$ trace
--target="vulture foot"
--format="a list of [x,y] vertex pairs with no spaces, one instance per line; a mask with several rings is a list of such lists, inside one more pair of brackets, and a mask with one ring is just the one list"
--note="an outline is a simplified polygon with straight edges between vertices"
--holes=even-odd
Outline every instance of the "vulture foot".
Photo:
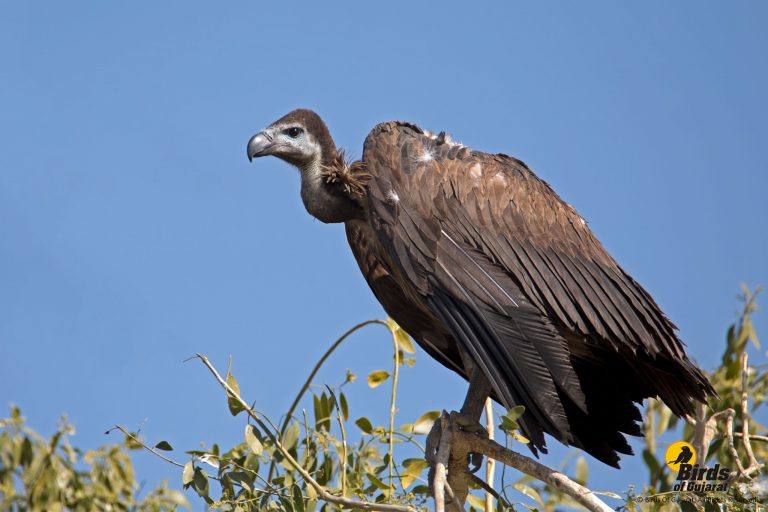
[[[474,414],[468,414],[461,412],[452,411],[449,416],[450,422],[460,430],[476,435],[487,438],[488,434],[487,429],[480,424]],[[483,458],[482,454],[471,452],[467,455],[470,472],[473,474],[480,470],[482,466]]]
[[[488,436],[487,430],[478,422],[476,416],[454,411],[450,413],[444,412],[442,416],[435,421],[428,435],[426,442],[426,459],[430,466],[428,479],[431,487],[434,483],[435,470],[438,460],[441,441],[445,430],[450,432],[461,431],[484,437]],[[454,479],[457,473],[463,473],[466,477],[479,471],[483,462],[483,455],[479,453],[469,452],[465,443],[458,443],[452,436],[447,459],[441,462],[447,463],[448,475],[448,483],[453,482],[452,488],[454,487],[457,480],[462,481],[465,488],[468,478],[462,478]],[[453,489],[454,497],[446,496],[446,504],[450,498],[452,502],[457,498],[462,502],[466,499],[467,489]]]

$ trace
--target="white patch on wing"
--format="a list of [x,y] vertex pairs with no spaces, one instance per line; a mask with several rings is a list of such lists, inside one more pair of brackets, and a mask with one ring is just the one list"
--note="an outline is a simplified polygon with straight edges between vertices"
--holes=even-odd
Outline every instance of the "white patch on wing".
[[479,163],[475,163],[470,167],[469,172],[470,176],[474,179],[479,179],[482,175],[482,165]]
[[432,147],[430,147],[424,146],[423,151],[423,153],[417,157],[418,162],[422,162],[423,163],[428,162],[434,159],[434,152]]
[[395,204],[399,201],[399,197],[397,193],[392,189],[390,189],[386,194],[386,198],[387,202],[391,204]]
[[506,188],[508,184],[508,180],[506,176],[502,173],[498,172],[493,176],[492,180],[494,181],[498,181],[499,182]]

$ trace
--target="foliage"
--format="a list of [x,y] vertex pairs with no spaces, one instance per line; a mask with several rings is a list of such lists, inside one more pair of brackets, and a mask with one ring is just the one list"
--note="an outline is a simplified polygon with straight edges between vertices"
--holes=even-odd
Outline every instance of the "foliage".
[[[668,407],[656,400],[651,400],[646,410],[644,425],[646,445],[642,455],[648,470],[648,483],[639,495],[630,489],[625,510],[657,511],[680,510],[695,510],[694,503],[703,503],[699,498],[704,496],[712,500],[706,504],[708,509],[717,510],[718,503],[728,503],[728,510],[754,510],[754,501],[765,502],[768,497],[768,468],[764,467],[750,478],[742,478],[732,484],[728,493],[699,493],[698,497],[688,493],[672,492],[678,475],[665,465],[662,439],[694,441],[694,426],[675,417]],[[742,374],[740,366],[741,357],[748,349],[750,341],[756,351],[751,360],[762,358],[761,364],[750,364],[747,374],[747,394],[749,398],[748,421],[750,437],[755,436],[751,446],[757,461],[768,461],[768,441],[765,437],[767,428],[754,420],[755,416],[764,406],[768,397],[768,370],[751,317],[758,309],[756,299],[760,288],[753,293],[744,285],[740,297],[743,307],[738,319],[727,331],[725,347],[719,367],[708,376],[718,394],[709,404],[710,410],[715,412],[730,409],[735,411],[733,430],[737,435],[742,431]],[[720,431],[709,448],[705,462],[708,467],[718,464],[735,472],[737,464],[722,433],[724,426],[720,424]],[[666,496],[675,495],[679,503],[660,500],[649,501],[647,497]],[[743,461],[746,457],[740,437],[736,437],[735,446],[740,457]]]
[[25,425],[25,420],[18,407],[12,407],[10,417],[0,419],[0,510],[27,511],[47,511],[54,512],[64,510],[89,512],[94,511],[145,511],[152,512],[173,511],[181,507],[189,509],[188,501],[179,491],[168,488],[164,482],[141,500],[139,496],[141,490],[135,479],[133,467],[127,451],[141,447],[127,439],[123,444],[107,445],[95,450],[82,451],[71,445],[70,438],[75,432],[74,427],[63,418],[51,439],[46,439]]
[[[227,387],[227,402],[232,416],[248,417],[241,442],[227,450],[214,443],[210,448],[187,451],[180,462],[169,457],[172,447],[165,440],[151,446],[119,426],[126,435],[125,445],[104,447],[84,454],[69,445],[70,426],[64,422],[50,441],[25,428],[18,409],[1,424],[0,443],[0,510],[34,510],[33,504],[42,504],[38,509],[105,510],[136,510],[171,510],[186,503],[181,494],[162,486],[138,503],[132,467],[125,448],[144,447],[180,468],[182,487],[193,490],[214,510],[243,512],[277,510],[300,512],[339,510],[344,507],[323,498],[308,480],[314,480],[329,497],[408,506],[412,510],[429,508],[428,464],[424,458],[424,438],[441,412],[431,411],[408,423],[395,427],[396,393],[399,370],[415,365],[413,341],[393,321],[370,320],[351,329],[333,344],[316,366],[279,427],[265,416],[242,403],[239,387],[230,367],[222,381]],[[677,440],[693,441],[695,430],[685,421],[679,420],[662,403],[651,399],[645,413],[645,446],[641,455],[648,471],[648,483],[641,490],[629,489],[620,496],[611,492],[596,492],[621,503],[617,510],[636,512],[718,510],[716,501],[705,502],[702,498],[729,500],[728,510],[755,510],[737,500],[764,499],[754,482],[767,482],[768,472],[765,467],[733,483],[727,493],[673,492],[677,474],[665,464],[665,447]],[[392,386],[388,425],[377,424],[368,417],[353,414],[345,392],[358,378],[349,370],[339,385],[319,386],[312,381],[318,369],[344,339],[359,329],[370,324],[381,324],[391,332],[394,352],[391,368],[374,371],[363,380],[369,387]],[[736,323],[728,331],[721,365],[709,376],[719,396],[710,402],[708,414],[733,408],[733,432],[742,432],[741,356],[751,346],[761,348],[750,316],[756,311],[755,294],[744,288],[743,309]],[[508,470],[503,470],[496,510],[521,509],[548,512],[581,507],[563,491],[524,475],[508,483]],[[752,444],[757,461],[768,461],[767,429],[752,418],[768,402],[768,372],[764,361],[750,364],[746,379],[749,398],[749,436],[760,436]],[[493,419],[510,443],[526,443],[516,420],[525,412],[518,406]],[[705,464],[736,468],[733,452],[722,435],[717,435],[710,446]],[[585,457],[575,451],[559,469],[586,487],[590,468]],[[484,492],[475,485],[468,499],[469,510],[485,510]],[[736,442],[737,456],[746,457],[741,442]],[[90,471],[76,470],[77,463],[88,464]],[[306,472],[303,476],[291,462],[293,458]]]
[[[246,423],[243,442],[222,453],[215,444],[212,450],[186,452],[195,458],[185,466],[183,485],[193,489],[214,509],[228,511],[275,510],[298,511],[329,510],[339,508],[319,500],[315,489],[306,482],[277,447],[275,440],[322,486],[329,489],[336,496],[379,503],[407,504],[414,507],[424,507],[429,493],[424,474],[428,464],[423,457],[424,449],[418,437],[427,433],[439,411],[426,413],[411,423],[394,428],[395,394],[398,372],[403,366],[410,367],[416,360],[404,356],[415,351],[410,337],[392,321],[377,322],[387,327],[392,334],[394,353],[393,369],[373,371],[366,379],[370,389],[389,383],[392,387],[392,399],[389,425],[378,425],[366,416],[351,416],[345,388],[358,379],[350,370],[338,386],[306,387],[311,393],[311,411],[289,416],[280,429],[262,413],[257,415],[264,423],[250,422]],[[216,498],[205,474],[203,460],[214,467],[220,490],[216,489]],[[236,378],[228,370],[225,382],[234,389],[238,388]],[[409,456],[395,461],[394,445]],[[244,408],[234,406],[230,395],[230,412],[237,416]]]

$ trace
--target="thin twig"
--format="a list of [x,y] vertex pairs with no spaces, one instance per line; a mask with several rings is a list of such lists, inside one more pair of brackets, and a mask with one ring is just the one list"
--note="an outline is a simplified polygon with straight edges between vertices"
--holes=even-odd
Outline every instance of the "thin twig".
[[[158,452],[154,447],[151,447],[129,432],[123,426],[116,424],[113,429],[107,430],[107,434],[111,432],[111,430],[118,429],[135,442],[161,459],[174,465],[184,469],[185,465],[171,459]],[[225,462],[234,466],[244,471],[254,474],[256,478],[261,479],[270,489],[266,491],[260,491],[263,493],[275,495],[279,494],[273,486],[256,472],[248,468],[242,466],[230,459],[218,459],[222,462]],[[211,475],[206,475],[206,477],[220,482],[220,479]],[[234,483],[241,487],[243,486],[236,482]]]
[[[491,491],[493,490],[493,486],[495,467],[495,460],[489,457],[486,461],[486,482],[490,490],[486,489],[485,504],[485,512],[493,512],[494,508],[494,495]],[[492,399],[488,397],[485,404],[486,428],[488,434],[488,438],[493,441],[495,432],[495,427],[493,415],[493,404]]]
[[506,505],[507,502],[503,498],[491,485],[472,473],[469,478],[473,482],[479,487],[492,495],[496,499],[497,499]]
[[742,388],[741,393],[742,429],[742,445],[747,455],[748,465],[741,474],[751,479],[751,474],[760,470],[765,465],[758,462],[753,452],[751,445],[749,431],[749,423],[750,419],[748,399],[749,386],[748,385],[748,355],[746,351],[741,354],[741,384]]
[[113,429],[108,430],[106,433],[112,432],[110,430],[118,429],[125,435],[144,448],[149,451],[163,460],[172,464],[179,467],[184,468],[185,464],[180,463],[171,459],[157,451],[154,447],[151,447],[129,432],[122,425],[116,424]]
[[[749,437],[750,441],[753,441],[764,442],[768,443],[768,436],[756,435],[750,435]],[[736,437],[743,438],[743,434],[740,432],[735,432],[733,435]]]
[[394,330],[388,324],[387,326],[392,336],[394,348],[394,364],[393,379],[391,395],[391,402],[389,424],[389,458],[388,462],[389,470],[389,500],[394,493],[393,475],[394,467],[394,423],[396,408],[396,393],[398,380],[400,360],[399,359],[399,348],[396,335]]
[[273,433],[247,403],[229,385],[205,356],[201,354],[195,354],[209,370],[224,389],[248,414],[260,427],[273,443],[275,447],[291,466],[295,468],[308,485],[314,489],[321,500],[332,503],[361,510],[373,510],[385,512],[417,512],[412,507],[386,504],[382,504],[360,501],[332,495],[311,476],[281,443],[277,432]]
[[460,430],[453,430],[454,442],[465,443],[473,453],[481,453],[550,485],[573,498],[583,506],[593,512],[613,512],[612,508],[607,505],[601,500],[589,489],[572,480],[565,475],[550,468],[532,459],[505,448],[494,441]]
[[729,408],[725,411],[720,412],[727,412],[723,434],[726,439],[728,450],[737,466],[738,472],[734,479],[735,480],[741,477],[746,472],[742,464],[738,453],[734,445],[734,441],[732,433],[733,431],[733,420],[736,412]]
[[336,340],[320,359],[315,366],[289,408],[282,426],[280,430],[281,435],[285,432],[295,409],[305,393],[310,386],[315,376],[324,363],[328,358],[343,341],[356,331],[368,325],[375,324],[380,324],[388,328],[387,324],[381,320],[368,320],[353,327],[344,333],[341,337]]

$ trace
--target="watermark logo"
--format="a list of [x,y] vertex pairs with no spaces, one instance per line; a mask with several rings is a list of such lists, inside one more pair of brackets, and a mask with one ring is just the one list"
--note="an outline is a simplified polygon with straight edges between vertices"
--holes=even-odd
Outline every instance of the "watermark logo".
[[666,451],[665,458],[667,466],[678,473],[673,490],[678,491],[708,492],[715,491],[724,492],[728,490],[731,473],[731,469],[722,467],[719,463],[710,468],[703,464],[697,464],[697,456],[696,451],[692,445],[684,441],[679,441],[670,445]]
[[680,472],[680,467],[683,463],[692,466],[696,463],[697,459],[696,453],[694,448],[690,443],[683,441],[679,441],[671,444],[667,449],[665,455],[666,465],[672,470],[676,472]]

